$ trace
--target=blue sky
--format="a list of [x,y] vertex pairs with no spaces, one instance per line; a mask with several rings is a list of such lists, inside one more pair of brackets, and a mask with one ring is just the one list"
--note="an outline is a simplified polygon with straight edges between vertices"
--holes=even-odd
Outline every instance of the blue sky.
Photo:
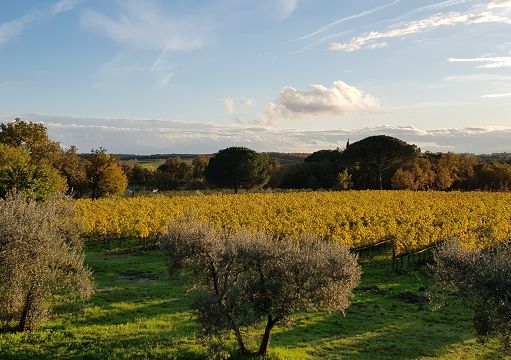
[[172,0],[19,0],[0,2],[0,121],[10,121],[15,117],[44,122],[51,136],[67,145],[75,144],[83,151],[102,146],[113,152],[136,153],[162,153],[175,152],[210,153],[227,146],[242,145],[262,151],[308,152],[324,148],[342,147],[348,138],[352,141],[368,135],[384,133],[418,144],[423,150],[485,153],[511,150],[511,0],[373,0],[341,1],[319,0],[234,0],[200,1]]

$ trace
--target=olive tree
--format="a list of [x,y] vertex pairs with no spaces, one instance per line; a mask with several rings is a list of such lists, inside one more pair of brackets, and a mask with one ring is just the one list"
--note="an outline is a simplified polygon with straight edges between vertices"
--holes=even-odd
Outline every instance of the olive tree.
[[94,290],[91,272],[84,264],[84,254],[79,233],[80,229],[74,219],[71,203],[62,198],[49,200],[44,203],[37,203],[22,195],[10,195],[5,199],[0,199],[0,324],[6,325],[14,322],[18,331],[31,331],[45,318],[53,303],[55,293],[62,299],[88,298]]
[[235,234],[218,234],[212,226],[190,221],[173,224],[170,231],[160,242],[165,253],[169,270],[174,273],[184,265],[188,265],[193,273],[190,277],[192,288],[198,290],[194,306],[206,334],[222,334],[225,330],[234,333],[240,354],[245,355],[255,354],[248,349],[243,335],[246,328],[265,323],[257,355],[266,355],[272,329],[278,323],[288,323],[292,314],[299,311],[323,308],[335,311],[343,311],[349,306],[351,293],[360,280],[361,272],[356,256],[350,253],[348,248],[337,242],[325,241],[309,236],[300,240],[276,239],[266,234],[241,231]]
[[467,249],[458,241],[451,241],[442,246],[436,253],[434,271],[437,282],[442,288],[457,289],[462,298],[471,306],[474,312],[474,324],[477,332],[481,335],[504,335],[509,343],[511,331],[511,241],[503,242],[493,247],[477,251]]

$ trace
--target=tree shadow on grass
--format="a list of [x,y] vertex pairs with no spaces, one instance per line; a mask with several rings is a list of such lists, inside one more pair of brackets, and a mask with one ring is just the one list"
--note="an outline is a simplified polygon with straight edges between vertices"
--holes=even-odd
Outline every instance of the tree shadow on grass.
[[[0,338],[0,359],[197,359],[206,357],[206,352],[197,339],[200,327],[190,310],[191,297],[186,291],[186,275],[170,279],[166,273],[161,254],[121,255],[107,255],[95,252],[90,258],[97,275],[98,291],[89,304],[76,313],[72,306],[56,308],[57,319],[38,331],[31,334]],[[412,359],[437,356],[449,345],[461,343],[474,337],[470,315],[458,302],[453,301],[440,311],[433,311],[430,303],[419,301],[415,303],[406,302],[413,298],[424,299],[424,291],[432,282],[421,272],[397,276],[387,273],[388,264],[378,262],[364,267],[364,278],[346,314],[306,313],[297,315],[292,328],[277,327],[271,339],[270,349],[295,349],[316,358],[385,359]],[[149,274],[154,281],[143,283],[135,282],[122,274]]]
[[54,317],[39,330],[29,334],[14,334],[0,338],[0,359],[174,359],[196,359],[204,357],[205,351],[195,337],[200,328],[190,309],[190,298],[185,285],[186,279],[182,276],[171,279],[167,273],[160,253],[129,254],[112,255],[102,252],[88,253],[89,263],[94,271],[98,288],[93,298],[88,303],[59,305],[53,308]]
[[142,286],[125,283],[126,287],[121,287],[99,292],[88,306],[83,307],[79,313],[71,306],[64,306],[58,309],[56,322],[46,324],[44,328],[31,334],[13,334],[12,342],[2,349],[0,341],[0,358],[17,359],[168,359],[193,359],[204,358],[205,351],[195,338],[201,329],[189,308],[189,298],[183,283],[178,280],[164,280]]
[[396,276],[389,273],[382,276],[380,265],[366,268],[362,284],[356,291],[352,305],[346,312],[345,317],[341,314],[311,313],[297,316],[294,326],[290,328],[277,328],[272,339],[272,346],[276,347],[301,349],[316,358],[383,359],[416,359],[420,357],[433,357],[441,353],[445,347],[475,338],[470,314],[459,301],[453,300],[440,310],[435,310],[428,301],[424,289],[431,284],[431,280],[422,272]]
[[187,340],[175,339],[174,331],[160,331],[157,336],[150,332],[139,332],[135,334],[111,335],[106,338],[82,337],[76,339],[68,338],[60,343],[54,339],[48,338],[49,343],[42,343],[38,346],[20,348],[8,348],[0,349],[0,358],[5,359],[47,360],[54,359],[143,359],[203,359],[205,351],[202,347]]

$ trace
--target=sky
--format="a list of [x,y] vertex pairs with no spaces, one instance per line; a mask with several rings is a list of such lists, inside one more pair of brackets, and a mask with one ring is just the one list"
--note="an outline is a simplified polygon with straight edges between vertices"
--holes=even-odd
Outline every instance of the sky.
[[184,0],[0,0],[0,122],[12,121],[16,117],[45,124],[50,136],[65,145],[77,145],[82,153],[101,146],[114,153],[146,154],[167,153],[212,153],[229,146],[246,146],[258,151],[305,152],[336,148],[371,135],[386,134],[418,145],[424,151],[449,151],[475,153],[511,152],[511,0]]

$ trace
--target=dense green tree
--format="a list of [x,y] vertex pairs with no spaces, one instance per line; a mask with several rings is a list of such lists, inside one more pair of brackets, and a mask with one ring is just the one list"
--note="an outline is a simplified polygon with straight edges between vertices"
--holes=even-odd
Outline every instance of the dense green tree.
[[[341,163],[341,159],[342,151],[338,149],[332,150],[320,150],[311,154],[304,159],[304,163],[300,164],[296,164],[286,167],[280,177],[280,182],[279,186],[284,188],[305,189],[344,189],[346,186],[350,188],[351,181],[339,183],[339,176],[344,176],[344,168]],[[348,178],[343,179],[348,181]]]
[[219,151],[218,153],[211,158],[205,170],[205,175],[207,182],[217,187],[232,188],[237,193],[239,188],[244,188],[248,189],[263,186],[268,183],[274,164],[266,154],[259,154],[253,150],[243,147],[231,147]]
[[189,162],[183,160],[178,156],[168,158],[162,165],[160,165],[157,169],[158,172],[169,174],[173,178],[178,181],[183,182],[187,180],[191,179],[192,175],[193,167]]
[[340,163],[342,151],[338,148],[334,150],[320,150],[313,153],[308,156],[304,159],[304,162],[309,163],[313,162],[330,161],[330,162],[339,164]]
[[420,150],[415,145],[411,145],[399,139],[383,135],[369,137],[351,144],[344,150],[341,157],[344,164],[352,170],[353,177],[357,188],[374,188],[379,189],[390,188],[391,184],[391,178],[396,170],[414,161],[420,154]]
[[129,169],[128,176],[128,181],[130,186],[134,186],[139,187],[148,188],[151,186],[153,177],[152,171],[148,169],[141,166],[140,164],[136,163]]
[[329,161],[322,161],[318,162],[310,162],[291,166],[286,169],[282,176],[280,187],[291,189],[330,189],[336,187],[339,173],[338,165]]

